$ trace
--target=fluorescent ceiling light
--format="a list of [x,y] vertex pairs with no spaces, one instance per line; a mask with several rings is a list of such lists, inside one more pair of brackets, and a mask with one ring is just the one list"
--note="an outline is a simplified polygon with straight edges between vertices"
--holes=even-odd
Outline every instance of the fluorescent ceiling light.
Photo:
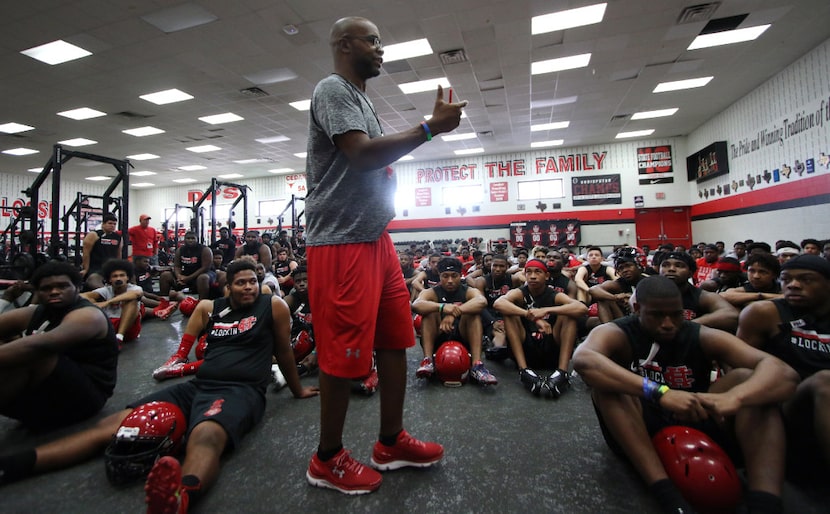
[[276,168],[278,169],[274,169],[266,170],[270,173],[277,174],[281,174],[290,173],[296,170],[289,168]]
[[441,136],[444,141],[459,141],[464,140],[473,139],[477,137],[477,133],[471,132],[473,133],[466,133],[452,134],[444,136]]
[[56,113],[59,114],[58,115],[76,120],[82,120],[105,116],[106,113],[93,109],[86,107],[84,107]]
[[276,136],[256,139],[257,142],[265,144],[273,143],[282,142],[290,140],[290,138],[282,135]]
[[197,118],[206,123],[214,125],[244,120],[244,118],[233,113],[229,112],[225,113],[201,117]]
[[219,178],[231,179],[236,178],[240,178],[244,176],[243,174],[235,173],[229,173],[231,174],[227,174],[219,175]]
[[177,89],[170,89],[168,90],[161,91],[140,96],[140,98],[155,104],[158,105],[163,105],[188,100],[195,97]]
[[232,161],[237,164],[250,164],[261,163],[270,162],[269,159],[259,158],[252,158],[250,159],[236,160]]
[[430,45],[427,39],[420,39],[396,44],[388,45],[383,47],[384,54],[383,59],[384,62],[389,62],[406,59],[414,57],[433,54],[433,50]]
[[692,41],[687,50],[692,50],[730,44],[751,41],[756,39],[772,25],[768,24],[738,29],[717,32],[699,35]]
[[398,159],[398,161],[409,161],[414,160],[414,157],[411,155],[405,155]]
[[617,139],[628,138],[641,137],[651,135],[656,129],[647,129],[645,130],[634,131],[626,132],[622,132],[618,133],[615,137]]
[[179,169],[185,171],[195,171],[202,170],[206,169],[206,167],[201,165],[185,165],[187,166],[182,166],[177,169]]
[[134,176],[138,177],[156,175],[156,173],[151,171],[134,171],[129,173],[130,176]]
[[150,126],[145,126],[132,129],[124,130],[121,132],[137,137],[142,137],[164,133],[166,131]]
[[404,94],[411,94],[429,91],[436,91],[438,86],[441,85],[445,90],[451,87],[449,81],[445,76],[441,78],[405,83],[398,86]]
[[37,150],[20,147],[21,148],[16,148],[2,151],[2,153],[11,155],[20,156],[34,154],[40,152]]
[[13,134],[23,132],[34,129],[34,127],[26,125],[12,122],[0,125],[0,132],[9,134]]
[[92,55],[89,51],[61,40],[56,41],[21,51],[21,53],[35,59],[48,64],[53,65],[59,64]]
[[531,63],[531,75],[535,75],[561,71],[585,67],[590,63],[591,53],[577,55],[541,61]]
[[155,184],[147,182],[142,182],[138,183],[135,183],[131,184],[131,187],[141,188],[154,186]]
[[678,108],[671,108],[667,109],[639,112],[635,113],[631,116],[631,120],[637,120],[654,118],[670,116],[674,114],[678,111]]
[[702,87],[708,84],[713,78],[713,76],[675,81],[659,83],[652,92],[657,93],[664,92]]
[[468,155],[481,153],[485,152],[483,148],[479,147],[479,148],[456,150],[453,152],[457,155]]
[[102,176],[89,176],[91,177],[87,177],[84,179],[91,181],[103,181],[112,179],[114,177]]
[[92,140],[84,138],[74,138],[68,140],[60,141],[57,143],[64,145],[72,147],[78,147],[90,145],[97,144],[97,141]]
[[[429,114],[424,116],[424,119],[428,121],[429,120],[432,118],[432,114]],[[461,119],[467,118],[466,112],[462,111],[461,115]]]
[[307,158],[307,152],[301,152],[299,153],[294,153],[295,156],[299,158],[303,159]]
[[126,157],[129,159],[141,161],[139,160],[149,160],[159,158],[160,156],[154,154],[148,153],[141,153],[143,154],[140,154],[130,155]]
[[562,138],[557,140],[552,140],[535,142],[531,142],[530,148],[541,148],[555,146],[560,146],[565,142]]
[[593,5],[551,13],[532,17],[531,22],[531,32],[533,35],[545,33],[598,23],[602,21],[607,4],[601,3]]
[[29,172],[38,173],[39,173],[44,170],[41,169],[43,168],[30,168],[26,170]]
[[185,149],[195,153],[203,153],[221,150],[221,148],[217,146],[213,145],[200,145],[202,146],[189,147]]
[[196,179],[190,178],[183,178],[181,179],[173,179],[172,181],[176,183],[183,183],[181,184],[188,183],[192,183],[197,181]]
[[532,133],[533,132],[549,130],[554,130],[559,129],[568,128],[569,124],[569,121],[563,121],[561,122],[556,122],[541,124],[531,125],[530,129]]
[[300,111],[305,111],[310,110],[311,100],[309,99],[305,99],[307,100],[303,100],[294,102],[290,102],[289,105],[296,109]]

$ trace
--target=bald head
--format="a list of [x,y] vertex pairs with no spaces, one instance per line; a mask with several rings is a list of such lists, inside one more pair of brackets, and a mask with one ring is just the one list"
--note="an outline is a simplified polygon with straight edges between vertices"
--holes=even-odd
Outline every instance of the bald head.
[[380,75],[383,51],[377,26],[368,19],[360,17],[346,17],[335,22],[330,31],[330,42],[334,62],[335,72],[345,78],[360,89],[365,91],[365,80]]
[[377,27],[368,19],[361,17],[345,17],[336,21],[331,28],[330,35],[330,43],[333,47],[338,41],[345,37],[355,35],[363,35],[367,28],[370,28],[377,32]]

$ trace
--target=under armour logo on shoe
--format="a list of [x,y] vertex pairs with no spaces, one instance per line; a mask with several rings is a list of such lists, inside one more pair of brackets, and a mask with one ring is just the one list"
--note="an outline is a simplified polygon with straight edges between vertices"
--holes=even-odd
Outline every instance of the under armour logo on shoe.
[[345,470],[335,467],[336,468],[332,468],[332,473],[337,475],[338,477],[342,479],[343,478],[345,474]]

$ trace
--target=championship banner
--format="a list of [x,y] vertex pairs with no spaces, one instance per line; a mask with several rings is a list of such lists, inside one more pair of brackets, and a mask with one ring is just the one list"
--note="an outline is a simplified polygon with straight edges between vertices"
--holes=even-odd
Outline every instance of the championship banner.
[[663,146],[637,148],[638,170],[639,175],[647,175],[669,173],[673,172],[671,145]]
[[622,200],[620,174],[612,175],[601,175],[586,177],[572,177],[572,197],[574,206],[590,206],[616,204],[621,204]]
[[581,234],[580,223],[578,219],[565,219],[563,220],[542,220],[515,222],[511,223],[509,227],[511,244],[514,248],[518,247],[530,249],[536,246],[544,246],[550,248],[557,248],[563,246],[576,247],[581,241]]

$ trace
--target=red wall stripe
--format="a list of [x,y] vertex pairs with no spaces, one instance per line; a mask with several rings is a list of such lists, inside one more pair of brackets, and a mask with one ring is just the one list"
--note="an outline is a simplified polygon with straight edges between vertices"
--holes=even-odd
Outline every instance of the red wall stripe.
[[511,222],[558,219],[578,219],[582,222],[605,223],[633,223],[635,209],[607,208],[603,210],[585,211],[572,211],[522,212],[518,212],[514,214],[483,216],[461,216],[454,212],[444,218],[424,219],[394,219],[387,228],[391,231],[399,231],[430,230],[489,227],[496,226],[508,226]]
[[802,180],[784,183],[775,186],[733,195],[692,206],[691,211],[692,218],[725,212],[756,207],[774,203],[806,198],[830,193],[830,174],[823,174]]

